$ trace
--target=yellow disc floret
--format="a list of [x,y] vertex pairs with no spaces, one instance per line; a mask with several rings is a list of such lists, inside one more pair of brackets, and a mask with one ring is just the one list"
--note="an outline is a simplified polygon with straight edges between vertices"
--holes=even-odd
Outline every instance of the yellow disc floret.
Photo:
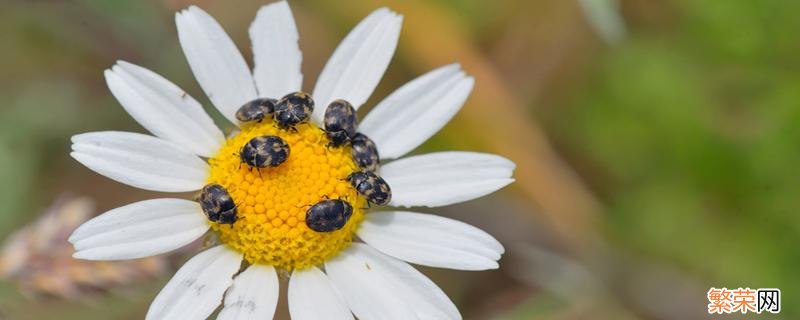
[[[290,271],[320,264],[331,258],[350,244],[356,229],[363,218],[363,210],[367,202],[343,179],[358,168],[350,156],[349,147],[327,147],[329,141],[322,130],[310,123],[299,124],[293,129],[279,129],[269,118],[259,123],[244,124],[239,133],[229,138],[216,157],[210,159],[211,173],[208,182],[219,184],[226,188],[237,206],[238,220],[232,224],[221,224],[210,222],[212,229],[218,233],[221,242],[242,253],[249,263],[270,265]],[[279,136],[290,146],[289,158],[277,167],[256,169],[242,163],[239,154],[240,149],[252,138],[267,135]],[[347,200],[353,207],[352,216],[342,229],[331,232],[315,232],[305,224],[306,210],[325,198]]]

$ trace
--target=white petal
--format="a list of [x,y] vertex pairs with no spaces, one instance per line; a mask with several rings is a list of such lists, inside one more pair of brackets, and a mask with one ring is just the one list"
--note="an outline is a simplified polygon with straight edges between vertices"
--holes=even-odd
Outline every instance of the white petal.
[[477,270],[496,269],[501,255],[504,251],[502,245],[490,235],[483,231],[466,223],[434,215],[408,212],[393,212],[370,213],[359,229],[358,234],[363,241],[386,254],[408,262],[428,266],[464,270]]
[[384,276],[384,270],[374,269],[367,260],[357,254],[353,247],[340,253],[337,257],[326,262],[325,266],[328,275],[347,303],[354,314],[360,319],[417,319],[412,307],[407,301],[400,299],[391,281]]
[[386,256],[365,244],[355,243],[337,257],[326,263],[328,274],[343,295],[357,317],[361,319],[461,319],[459,312],[450,299],[428,278],[405,262]]
[[198,155],[209,157],[214,156],[224,141],[223,133],[218,129],[199,103],[185,92],[174,84],[150,70],[119,60],[117,65],[104,72],[108,86],[113,94],[124,108],[133,118],[154,135],[183,146]]
[[192,201],[180,199],[154,199],[134,203],[111,210],[86,222],[73,232],[69,239],[77,251],[72,257],[83,259],[94,260],[119,260],[140,258],[168,252],[188,244],[201,236],[208,230],[209,226],[199,204]]
[[107,131],[80,134],[72,136],[72,157],[90,169],[98,173],[124,184],[147,190],[169,192],[182,192],[198,190],[202,188],[207,177],[209,170],[208,164],[181,147],[167,141],[147,135],[127,132]]
[[291,276],[288,289],[288,301],[291,318],[295,320],[315,320],[319,319],[342,320],[352,320],[353,316],[341,295],[327,276],[316,267],[312,267],[306,270],[294,271]]
[[235,124],[235,111],[245,103],[254,99],[257,95],[252,75],[243,57],[231,39],[217,22],[203,10],[195,6],[190,7],[176,14],[176,22],[180,43],[189,64],[198,82],[208,97],[221,113]]
[[377,145],[381,158],[388,159],[398,158],[423,143],[441,129],[462,107],[474,85],[474,79],[463,72],[458,64],[452,64],[434,70],[411,81],[398,89],[377,105],[364,119],[359,126],[359,131],[370,137]]
[[420,155],[401,159],[385,164],[380,170],[380,174],[388,183],[392,192],[392,199],[390,205],[407,207],[414,206],[437,207],[462,202],[480,197],[493,192],[513,182],[512,174],[515,167],[514,163],[500,156],[489,154],[470,152],[441,152]]
[[206,319],[220,304],[224,293],[233,283],[232,276],[239,270],[242,258],[239,254],[221,245],[200,253],[184,264],[160,292],[151,305],[146,316],[147,320],[164,319]]
[[235,278],[232,286],[225,296],[224,307],[216,319],[229,320],[266,319],[272,319],[277,305],[279,292],[279,282],[276,271],[272,266],[258,265],[251,265],[250,267]]
[[286,1],[279,1],[262,7],[258,12],[256,17],[249,30],[253,48],[254,68],[253,76],[261,97],[279,98],[289,93],[301,90],[303,77],[301,71],[302,54],[298,45],[298,31],[290,8]]
[[314,119],[320,124],[326,108],[331,101],[338,99],[344,99],[351,103],[356,109],[365,103],[374,90],[384,73],[394,53],[399,36],[403,17],[386,8],[376,10],[359,23],[346,37],[337,48],[326,64],[317,81],[313,94],[315,101]]

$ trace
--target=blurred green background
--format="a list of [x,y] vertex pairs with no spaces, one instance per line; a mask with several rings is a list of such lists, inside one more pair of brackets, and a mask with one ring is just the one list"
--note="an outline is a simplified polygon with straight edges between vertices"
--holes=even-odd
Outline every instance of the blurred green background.
[[[396,57],[367,106],[373,105],[404,82],[439,65],[459,61],[476,79],[476,88],[462,112],[431,141],[415,152],[447,149],[488,151],[505,155],[518,163],[517,183],[489,197],[434,211],[475,224],[498,237],[508,249],[499,270],[477,273],[424,269],[457,303],[466,319],[708,319],[706,293],[710,287],[781,288],[783,296],[781,316],[748,314],[748,318],[800,318],[800,249],[800,169],[800,40],[795,31],[800,29],[800,2],[773,0],[755,1],[619,0],[618,11],[611,1],[546,0],[534,1],[361,1],[295,1],[291,3],[300,31],[305,86],[308,90],[338,41],[366,14],[384,4],[406,16]],[[155,195],[112,182],[80,166],[67,155],[71,134],[96,130],[144,131],[124,112],[106,88],[101,72],[120,58],[150,68],[178,84],[209,108],[209,104],[190,73],[177,41],[173,14],[193,2],[217,18],[247,57],[251,57],[246,30],[262,1],[33,1],[7,0],[0,2],[0,170],[0,239],[36,219],[56,198],[65,193],[94,198],[99,212]],[[23,297],[14,281],[0,281],[0,319],[140,319],[168,275],[152,281],[130,284],[109,294],[91,294],[77,300]],[[287,318],[284,299],[279,307],[278,319]]]

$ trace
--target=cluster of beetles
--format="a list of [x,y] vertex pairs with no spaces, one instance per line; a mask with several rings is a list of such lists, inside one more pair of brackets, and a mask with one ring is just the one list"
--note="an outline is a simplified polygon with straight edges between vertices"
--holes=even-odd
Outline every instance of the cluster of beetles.
[[[378,151],[373,141],[365,135],[357,131],[358,122],[355,110],[351,104],[344,100],[335,100],[327,108],[324,115],[324,131],[330,142],[329,147],[351,146],[351,156],[360,169],[344,178],[371,204],[380,205],[387,205],[391,198],[391,191],[387,182],[375,173],[380,165]],[[314,101],[307,93],[295,92],[287,95],[280,99],[262,98],[251,101],[243,105],[236,113],[236,119],[244,123],[251,122],[260,122],[270,116],[279,128],[293,131],[295,126],[308,121],[314,108]],[[282,138],[272,135],[253,137],[240,149],[239,157],[244,164],[257,169],[277,167],[287,160],[290,154],[290,147]],[[317,232],[331,232],[341,229],[349,219],[353,211],[352,205],[343,199],[325,199],[307,208],[305,222],[309,228]],[[221,185],[212,183],[207,185],[202,189],[199,199],[202,208],[209,220],[222,224],[232,224],[237,221],[237,207],[228,191]]]

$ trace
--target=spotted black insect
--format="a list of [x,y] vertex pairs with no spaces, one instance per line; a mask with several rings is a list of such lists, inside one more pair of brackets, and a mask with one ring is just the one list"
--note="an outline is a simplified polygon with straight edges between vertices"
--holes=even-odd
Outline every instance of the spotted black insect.
[[389,203],[391,199],[391,189],[384,179],[372,172],[368,171],[359,171],[351,174],[346,178],[356,190],[360,194],[366,198],[369,203],[380,205],[385,205]]
[[266,98],[259,98],[246,103],[238,109],[235,115],[240,122],[252,122],[250,121],[261,122],[265,118],[272,115],[275,110],[276,99]]
[[344,100],[335,100],[329,105],[325,111],[323,123],[327,135],[330,140],[330,145],[336,147],[346,143],[356,134],[357,120],[356,111],[350,103]]
[[312,206],[306,211],[306,223],[310,229],[319,232],[331,232],[341,229],[347,222],[351,216],[353,211],[351,204],[346,201],[339,199],[333,200],[323,200]]
[[302,92],[295,92],[285,96],[278,101],[275,108],[274,118],[280,128],[287,128],[295,126],[297,124],[308,121],[313,111],[314,105],[314,101],[309,94]]
[[380,164],[379,156],[377,148],[374,142],[364,134],[360,133],[356,133],[351,140],[351,154],[358,167],[364,170],[375,172],[379,168]]
[[199,200],[202,210],[210,221],[216,222],[222,224],[232,224],[237,221],[237,208],[231,196],[225,188],[221,185],[212,183],[207,185],[202,188]]
[[288,159],[290,152],[290,147],[284,140],[277,136],[259,136],[253,138],[246,144],[242,148],[239,153],[241,161],[252,167],[260,168],[271,167],[276,167]]

